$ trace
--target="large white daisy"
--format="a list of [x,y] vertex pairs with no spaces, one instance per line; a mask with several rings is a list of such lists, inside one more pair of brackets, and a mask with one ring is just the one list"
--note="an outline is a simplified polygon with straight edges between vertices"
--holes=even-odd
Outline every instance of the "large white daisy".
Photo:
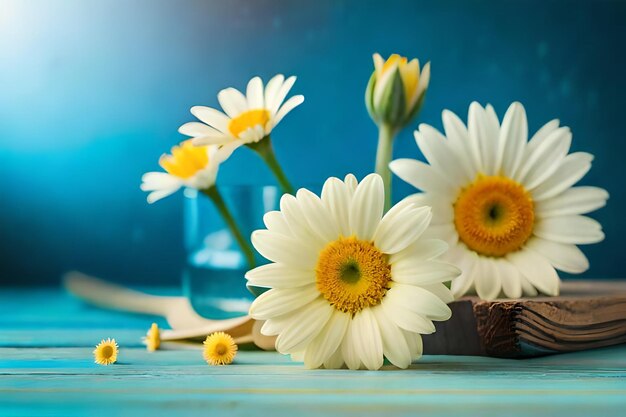
[[489,104],[484,108],[475,102],[470,105],[467,128],[453,112],[443,111],[445,135],[423,123],[415,133],[416,142],[429,164],[409,159],[394,160],[389,166],[394,173],[423,192],[408,198],[415,203],[433,207],[433,222],[426,235],[443,239],[452,246],[445,258],[461,268],[464,273],[451,284],[456,298],[474,289],[482,299],[493,299],[503,294],[510,298],[539,294],[558,295],[560,281],[555,268],[568,273],[580,273],[588,268],[588,260],[576,245],[596,243],[604,239],[601,224],[583,215],[605,205],[609,193],[600,188],[585,186],[572,187],[590,170],[593,155],[583,152],[568,153],[573,135],[568,127],[560,127],[558,119],[547,122],[528,142],[528,126],[524,107],[519,103],[513,103],[506,112],[501,125],[493,108]]
[[161,156],[159,163],[166,172],[146,172],[142,177],[141,189],[148,192],[147,201],[153,203],[172,194],[184,186],[201,190],[205,190],[211,188],[215,183],[220,164],[226,160],[236,148],[236,143],[220,147],[216,145],[206,146],[194,146],[190,139],[171,149],[171,155],[165,154]]
[[381,177],[372,173],[359,184],[351,174],[343,181],[333,177],[326,181],[320,198],[306,189],[300,189],[295,196],[283,195],[279,211],[270,212],[263,217],[267,230],[255,231],[252,236],[253,245],[265,257],[273,262],[250,271],[246,275],[250,285],[272,288],[254,300],[250,310],[251,317],[266,321],[261,330],[264,335],[277,335],[276,350],[303,361],[308,368],[339,368],[345,363],[350,369],[379,369],[385,358],[398,367],[405,368],[423,352],[420,334],[432,333],[435,329],[431,320],[447,320],[452,313],[446,304],[452,300],[452,292],[442,283],[456,277],[460,271],[454,266],[435,259],[448,249],[442,240],[420,238],[431,219],[430,207],[419,207],[410,202],[401,202],[383,216],[384,192]]
[[271,132],[289,112],[302,103],[305,98],[301,95],[296,95],[284,101],[296,80],[295,75],[285,79],[281,73],[272,78],[264,88],[263,83],[260,77],[254,77],[249,81],[245,95],[235,88],[227,88],[218,92],[218,100],[224,112],[209,107],[195,106],[191,108],[191,113],[202,122],[188,122],[179,128],[179,132],[193,138],[194,145],[223,144],[235,142],[241,144],[255,143],[268,136]]

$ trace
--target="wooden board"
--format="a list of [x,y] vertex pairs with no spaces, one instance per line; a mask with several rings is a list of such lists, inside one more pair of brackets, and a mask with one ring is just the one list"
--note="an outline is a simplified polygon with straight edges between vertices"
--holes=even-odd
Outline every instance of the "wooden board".
[[[282,355],[272,352],[241,351],[234,365],[223,367],[210,367],[203,363],[200,350],[192,349],[147,353],[139,343],[153,318],[107,312],[86,306],[59,291],[0,291],[0,416],[178,416],[192,415],[239,416],[299,416],[325,415],[370,416],[376,415],[395,416],[411,415],[444,416],[478,415],[483,416],[623,416],[626,408],[626,347],[622,346],[522,360],[459,356],[427,356],[404,371],[389,368],[376,372],[337,370],[307,370]],[[106,337],[117,337],[121,347],[118,364],[106,368],[93,364],[91,352],[95,343]]]
[[518,299],[500,299],[487,302],[476,297],[465,297],[450,304],[453,314],[450,320],[435,324],[437,331],[424,337],[424,352],[431,354],[481,355],[510,358],[534,356],[553,353],[578,351],[626,343],[626,281],[609,281],[572,281],[563,283],[561,296]]

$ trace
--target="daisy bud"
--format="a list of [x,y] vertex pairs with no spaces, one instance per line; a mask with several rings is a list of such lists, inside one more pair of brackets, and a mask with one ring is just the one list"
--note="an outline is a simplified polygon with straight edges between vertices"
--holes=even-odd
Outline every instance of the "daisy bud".
[[430,63],[426,63],[420,72],[419,61],[415,59],[408,61],[406,57],[402,57],[396,54],[391,55],[385,62],[379,54],[374,54],[373,58],[375,69],[369,81],[366,91],[365,100],[368,111],[372,119],[379,125],[386,124],[396,129],[400,129],[409,123],[421,108],[430,77]]

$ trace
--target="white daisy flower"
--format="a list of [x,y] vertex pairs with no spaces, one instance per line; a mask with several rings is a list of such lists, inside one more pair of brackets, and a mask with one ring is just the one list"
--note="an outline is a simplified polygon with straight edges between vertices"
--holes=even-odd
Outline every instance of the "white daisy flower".
[[340,368],[344,363],[351,369],[379,369],[385,357],[395,366],[405,368],[423,352],[420,334],[434,333],[433,320],[447,320],[452,313],[446,304],[453,299],[450,290],[443,284],[461,273],[456,267],[435,259],[448,249],[442,240],[420,238],[431,219],[430,208],[417,206],[409,202],[401,202],[383,216],[384,192],[381,177],[372,173],[359,184],[352,174],[343,181],[333,177],[326,181],[320,198],[306,189],[300,189],[295,196],[285,194],[280,201],[280,210],[267,213],[263,219],[268,230],[256,230],[252,236],[253,245],[265,257],[273,262],[250,271],[246,275],[250,285],[272,288],[255,299],[250,309],[251,317],[266,321],[261,330],[264,335],[277,335],[276,350],[302,360],[308,368]]
[[142,177],[141,189],[148,192],[147,201],[153,203],[172,194],[184,186],[201,190],[210,189],[215,183],[220,164],[226,160],[239,145],[231,144],[220,147],[215,145],[207,146],[194,146],[189,139],[171,149],[171,155],[165,154],[161,156],[159,163],[166,172],[146,172]]
[[604,189],[586,186],[573,187],[590,169],[593,155],[583,152],[568,153],[573,135],[568,127],[560,127],[558,119],[547,122],[528,142],[528,126],[524,106],[514,102],[507,111],[501,125],[493,108],[489,104],[485,109],[475,102],[470,105],[467,128],[453,112],[443,111],[445,136],[429,125],[421,124],[415,134],[416,142],[429,164],[409,159],[394,160],[389,166],[394,173],[423,192],[409,197],[412,202],[433,206],[434,217],[426,236],[442,238],[452,246],[445,258],[462,269],[463,274],[451,284],[456,298],[474,290],[482,299],[492,300],[503,294],[510,298],[536,294],[558,295],[560,282],[556,269],[570,273],[581,273],[589,267],[588,259],[576,245],[596,243],[604,239],[601,224],[584,215],[605,205],[609,195]]
[[209,107],[197,106],[191,108],[191,113],[201,121],[186,123],[179,128],[179,132],[193,138],[194,145],[223,144],[235,142],[243,144],[255,143],[268,136],[287,114],[305,100],[302,95],[294,96],[284,101],[296,80],[295,75],[285,79],[283,75],[279,74],[271,79],[265,88],[260,77],[254,77],[249,81],[245,95],[234,88],[227,88],[219,92],[218,99],[220,105],[225,113]]

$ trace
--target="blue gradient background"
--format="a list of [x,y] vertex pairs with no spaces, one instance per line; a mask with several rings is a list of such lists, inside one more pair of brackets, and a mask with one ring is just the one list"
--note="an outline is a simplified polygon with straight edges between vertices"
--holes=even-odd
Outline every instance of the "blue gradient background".
[[[305,104],[288,116],[273,135],[279,158],[295,183],[317,183],[329,176],[353,172],[362,177],[373,168],[376,130],[363,107],[363,92],[372,68],[371,53],[378,51],[385,55],[395,52],[433,62],[431,86],[420,120],[441,128],[440,113],[446,107],[465,117],[470,102],[492,103],[501,116],[513,99],[525,104],[532,132],[555,116],[574,129],[573,150],[585,150],[596,154],[594,166],[583,182],[603,186],[612,194],[608,206],[593,215],[603,223],[607,237],[603,243],[584,248],[593,265],[584,277],[621,277],[622,236],[626,235],[624,183],[624,133],[626,2],[558,1],[525,2],[397,1],[167,1],[163,0],[115,1],[54,1],[0,0],[0,285],[24,285],[57,282],[62,271],[75,268],[117,280],[135,283],[177,283],[184,258],[182,247],[182,198],[180,194],[149,207],[139,187],[141,173],[157,168],[157,157],[181,138],[176,127],[193,118],[187,111],[194,104],[217,105],[216,92],[230,84],[241,89],[253,74],[267,79],[278,71],[299,77],[293,92],[305,94]],[[222,184],[271,183],[267,169],[248,150],[239,151],[221,172]],[[419,156],[409,129],[398,138],[395,157]],[[396,181],[396,197],[410,193],[409,187]]]

